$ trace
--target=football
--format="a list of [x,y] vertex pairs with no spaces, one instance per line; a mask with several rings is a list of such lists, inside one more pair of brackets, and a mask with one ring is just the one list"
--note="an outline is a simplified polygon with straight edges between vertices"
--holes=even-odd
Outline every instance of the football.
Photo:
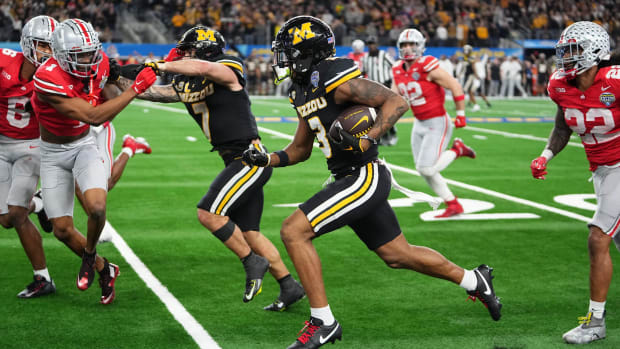
[[331,125],[329,132],[330,137],[336,141],[340,141],[340,137],[336,125],[339,123],[343,130],[358,138],[368,133],[373,125],[376,118],[376,110],[372,107],[361,105],[355,105],[344,110]]

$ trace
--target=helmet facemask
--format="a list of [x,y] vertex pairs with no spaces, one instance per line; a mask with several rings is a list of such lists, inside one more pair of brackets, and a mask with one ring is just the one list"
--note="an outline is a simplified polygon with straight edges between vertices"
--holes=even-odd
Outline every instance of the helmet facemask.
[[23,53],[27,60],[37,67],[44,63],[49,58],[52,56],[51,40],[54,29],[58,26],[58,22],[54,19],[50,17],[42,15],[33,18],[27,22],[22,30],[22,34],[20,44]]
[[610,51],[609,36],[603,28],[592,22],[581,21],[573,24],[564,30],[556,46],[556,64],[561,75],[573,78],[583,73],[597,64],[608,55]]
[[91,24],[78,19],[70,19],[62,22],[58,29],[54,31],[52,38],[52,44],[53,54],[61,68],[66,72],[79,78],[89,78],[98,74],[99,65],[103,59],[102,47],[98,38],[98,34],[93,28]]
[[274,55],[272,68],[276,77],[275,82],[277,84],[289,76],[296,81],[301,82],[305,81],[312,66],[335,53],[335,42],[333,33],[329,27],[323,22],[316,18],[308,16],[298,16],[286,22],[277,34],[275,40],[272,44],[272,50]]
[[[399,52],[399,59],[409,61],[414,60],[422,56],[425,50],[425,44],[426,40],[424,36],[416,29],[405,29],[399,36],[397,43],[398,48]],[[404,45],[406,44],[414,44],[412,45]]]

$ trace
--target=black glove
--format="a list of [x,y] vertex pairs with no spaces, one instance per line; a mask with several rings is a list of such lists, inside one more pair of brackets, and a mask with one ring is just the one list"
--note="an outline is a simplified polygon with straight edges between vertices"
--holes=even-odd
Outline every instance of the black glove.
[[140,71],[145,68],[145,66],[141,64],[128,64],[120,67],[120,76],[121,76],[130,80],[135,80]]
[[342,125],[337,121],[332,127],[337,130],[337,134],[340,139],[337,139],[337,137],[333,137],[329,132],[328,136],[331,140],[334,143],[343,150],[349,151],[360,152],[364,152],[361,147],[361,139],[354,136],[343,130]]
[[164,63],[164,62],[162,59],[161,61],[153,62],[149,62],[143,63],[144,68],[148,67],[152,68],[156,75],[161,75],[161,72],[159,68],[158,63]]
[[249,149],[245,150],[242,156],[242,162],[247,166],[252,166],[267,167],[270,162],[270,155],[255,148],[251,146]]
[[121,74],[121,67],[118,63],[115,58],[109,58],[109,63],[110,71],[108,79],[108,81],[112,83],[116,82],[119,78]]

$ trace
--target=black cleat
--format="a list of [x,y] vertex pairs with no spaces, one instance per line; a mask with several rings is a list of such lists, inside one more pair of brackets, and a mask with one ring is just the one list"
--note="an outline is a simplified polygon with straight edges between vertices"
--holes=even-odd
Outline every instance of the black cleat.
[[34,275],[34,281],[27,286],[24,290],[17,294],[17,297],[22,298],[33,298],[55,293],[56,289],[53,280],[49,281],[40,275]]
[[99,283],[102,290],[102,294],[101,298],[100,303],[105,305],[110,304],[114,301],[115,297],[115,282],[117,278],[120,274],[120,270],[118,266],[114,264],[108,262],[108,260],[104,258],[104,268],[99,272],[100,276]]
[[334,344],[337,339],[342,340],[342,329],[339,323],[336,321],[330,326],[323,325],[323,321],[317,318],[311,317],[310,320],[305,322],[305,325],[300,332],[300,334],[296,341],[286,349],[309,349],[318,348],[328,342]]
[[257,295],[261,293],[263,280],[265,273],[269,270],[270,265],[267,259],[252,252],[242,260],[246,275],[245,292],[243,298],[243,302],[249,302]]
[[[44,232],[51,233],[53,230],[53,226],[50,220],[49,220],[44,208],[43,208],[38,212],[36,212],[39,223]],[[34,193],[34,196],[41,200],[42,200],[41,189]]]
[[280,293],[277,299],[271,304],[265,307],[264,306],[264,310],[271,311],[277,311],[279,312],[284,311],[291,305],[304,298],[305,296],[305,290],[297,281],[293,279],[291,284],[294,285],[285,289],[281,288]]
[[82,262],[81,266],[76,282],[78,289],[83,291],[89,288],[94,280],[95,272],[95,268],[96,252],[89,254],[84,250],[82,258]]
[[473,270],[477,279],[477,285],[475,291],[468,291],[469,299],[475,300],[479,299],[488,310],[493,320],[496,321],[500,320],[501,316],[501,311],[502,305],[499,300],[500,300],[495,294],[492,282],[493,277],[490,273],[494,270],[487,265],[483,264]]

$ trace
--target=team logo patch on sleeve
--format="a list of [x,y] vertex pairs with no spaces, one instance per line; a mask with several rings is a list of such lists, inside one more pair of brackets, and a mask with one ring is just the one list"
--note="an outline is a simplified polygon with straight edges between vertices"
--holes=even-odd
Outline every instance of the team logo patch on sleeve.
[[318,71],[314,71],[311,75],[311,83],[315,88],[318,87],[319,79],[319,73]]
[[600,95],[599,99],[601,103],[608,107],[612,105],[616,100],[615,95],[609,92],[605,92]]

